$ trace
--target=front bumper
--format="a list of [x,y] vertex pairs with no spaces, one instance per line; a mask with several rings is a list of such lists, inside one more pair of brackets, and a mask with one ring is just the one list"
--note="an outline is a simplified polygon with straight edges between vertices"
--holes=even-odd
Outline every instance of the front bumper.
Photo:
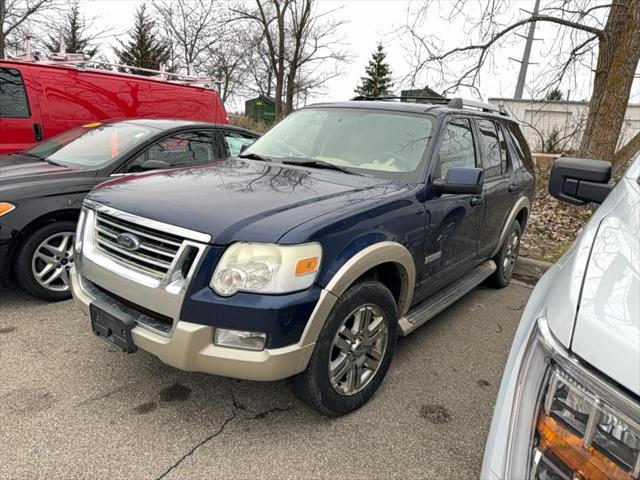
[[18,232],[10,227],[0,224],[0,287],[6,286],[10,279],[12,256],[16,242],[15,242]]
[[[250,351],[217,346],[213,344],[214,327],[179,320],[175,323],[171,336],[162,335],[139,325],[132,330],[133,341],[138,347],[156,356],[165,363],[179,369],[249,380],[268,381],[280,380],[294,375],[304,370],[313,351],[314,342],[303,346],[296,344],[280,348],[268,349],[261,351]],[[99,297],[106,294],[97,289],[79,275],[74,267],[69,273],[71,288],[76,305],[89,316],[89,305]],[[125,310],[129,307],[125,305],[120,306]],[[114,298],[109,298],[109,302],[114,302]]]

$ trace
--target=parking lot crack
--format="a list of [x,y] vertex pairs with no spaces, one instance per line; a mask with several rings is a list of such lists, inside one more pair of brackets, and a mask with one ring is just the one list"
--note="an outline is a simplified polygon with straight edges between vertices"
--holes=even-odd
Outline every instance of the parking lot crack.
[[204,445],[223,433],[228,424],[235,420],[238,416],[240,412],[245,411],[254,414],[248,419],[253,420],[263,419],[273,413],[289,411],[292,407],[276,407],[258,412],[249,409],[231,394],[231,405],[232,409],[231,413],[220,425],[216,431],[206,437],[196,444],[176,461],[163,473],[154,480],[160,480],[164,478],[174,470],[184,461]]

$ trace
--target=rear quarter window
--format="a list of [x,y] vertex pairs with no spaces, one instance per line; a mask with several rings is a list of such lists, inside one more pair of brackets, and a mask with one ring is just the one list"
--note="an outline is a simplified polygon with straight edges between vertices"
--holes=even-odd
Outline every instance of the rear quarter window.
[[508,122],[506,124],[507,130],[512,141],[515,153],[527,170],[533,171],[534,169],[533,159],[529,147],[519,126],[516,123]]
[[0,118],[29,118],[30,114],[26,91],[21,73],[17,69],[0,68]]

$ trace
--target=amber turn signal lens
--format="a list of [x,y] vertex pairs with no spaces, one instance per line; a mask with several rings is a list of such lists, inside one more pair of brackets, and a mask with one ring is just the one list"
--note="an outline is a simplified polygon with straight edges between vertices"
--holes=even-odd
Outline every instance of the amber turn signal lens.
[[0,202],[0,216],[10,212],[16,208],[16,206],[10,203],[6,202]]
[[298,276],[309,274],[317,271],[319,258],[317,257],[310,257],[312,258],[303,259],[297,262],[295,270],[295,274]]
[[542,413],[537,427],[540,438],[540,449],[543,453],[550,451],[566,465],[578,474],[578,478],[582,478],[586,480],[633,480],[630,474],[624,471],[610,459],[592,447],[585,448],[582,443],[582,439],[565,428],[554,419]]
[[90,122],[92,123],[87,123],[81,126],[84,128],[88,128],[97,127],[101,125],[101,122]]

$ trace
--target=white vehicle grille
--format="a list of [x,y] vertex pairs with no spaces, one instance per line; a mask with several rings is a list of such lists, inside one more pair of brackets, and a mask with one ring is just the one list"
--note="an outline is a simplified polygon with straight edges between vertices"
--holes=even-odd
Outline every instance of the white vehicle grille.
[[[134,267],[150,273],[158,277],[164,277],[169,271],[173,261],[176,257],[184,239],[178,236],[135,224],[102,212],[96,212],[96,222],[95,241],[96,245],[104,254]],[[117,243],[118,236],[125,233],[133,235],[140,240],[140,246],[134,251],[124,248]]]

